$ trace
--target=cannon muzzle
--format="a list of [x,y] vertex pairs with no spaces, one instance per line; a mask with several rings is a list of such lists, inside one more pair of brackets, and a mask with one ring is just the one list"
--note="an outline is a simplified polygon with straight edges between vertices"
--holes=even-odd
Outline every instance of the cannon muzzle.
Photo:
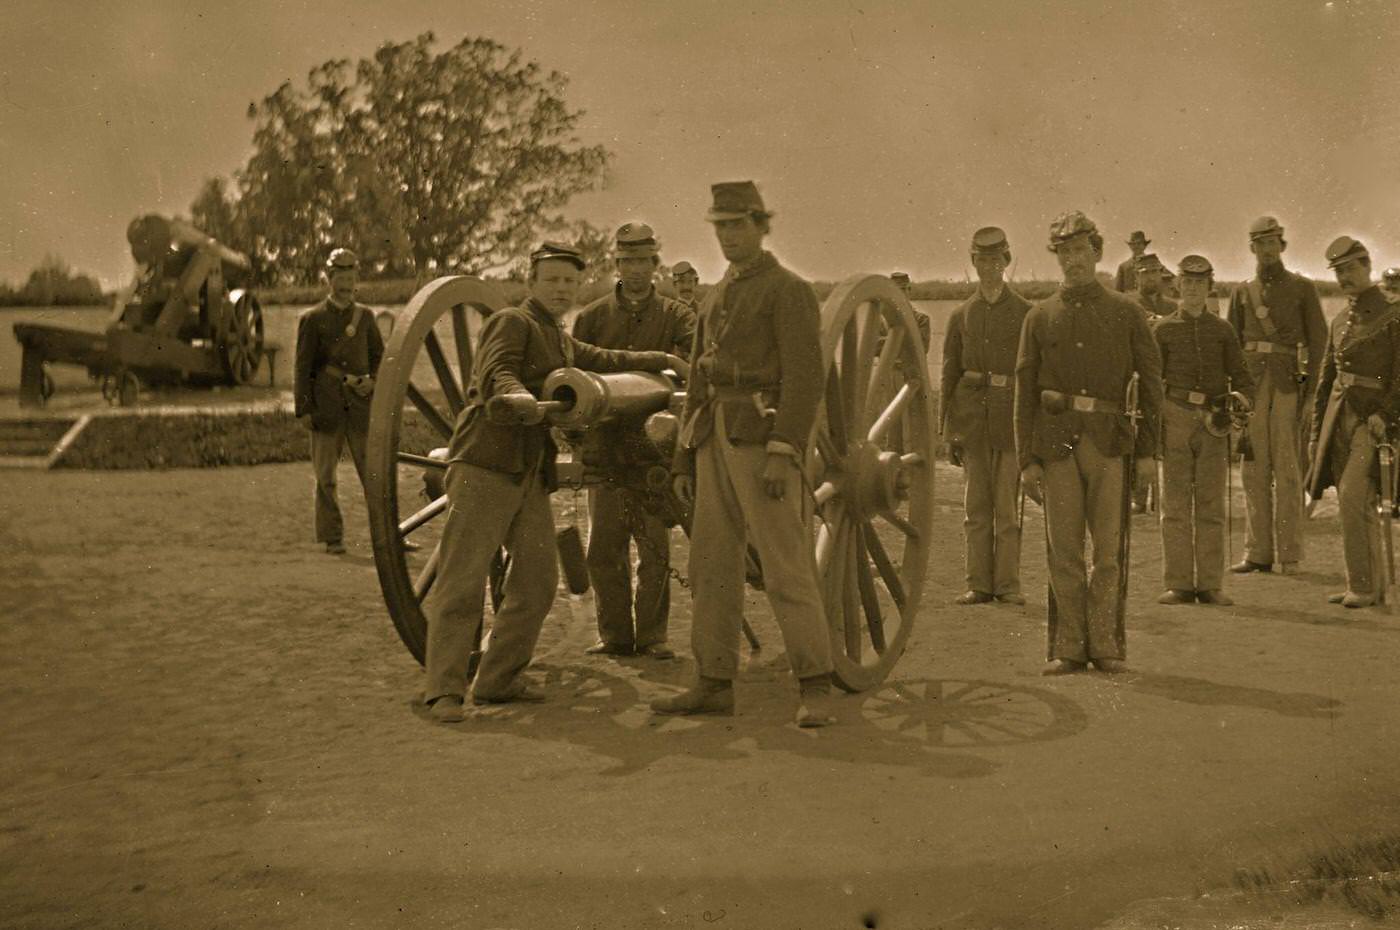
[[676,386],[666,375],[643,372],[600,374],[573,368],[563,368],[550,373],[543,386],[541,403],[551,405],[546,415],[552,425],[568,429],[588,428],[608,421],[633,420],[640,426],[648,415],[669,409]]

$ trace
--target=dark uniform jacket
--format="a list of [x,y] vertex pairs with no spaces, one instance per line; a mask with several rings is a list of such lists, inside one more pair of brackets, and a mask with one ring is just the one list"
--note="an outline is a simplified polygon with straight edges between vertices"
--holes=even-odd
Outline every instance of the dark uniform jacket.
[[1139,292],[1133,297],[1147,315],[1149,323],[1158,318],[1167,316],[1177,311],[1179,305],[1171,299],[1160,293],[1149,296],[1144,295]]
[[[1263,267],[1254,280],[1232,290],[1227,317],[1240,338],[1251,373],[1257,384],[1268,371],[1275,388],[1285,393],[1296,391],[1299,363],[1296,345],[1303,344],[1306,348],[1306,374],[1312,383],[1316,384],[1327,340],[1327,325],[1315,287],[1308,279],[1288,271],[1281,265]],[[1281,346],[1283,350],[1266,354],[1252,350],[1250,343],[1271,343]],[[1260,305],[1268,308],[1267,325],[1259,318]]]
[[368,431],[370,399],[360,397],[344,384],[342,374],[371,375],[376,373],[384,352],[384,345],[372,309],[357,303],[345,308],[338,307],[328,298],[299,315],[296,342],[294,394],[296,416],[311,415],[313,430],[332,433],[342,427],[360,432]]
[[[761,444],[773,439],[803,450],[815,420],[825,383],[820,337],[820,310],[810,285],[784,267],[767,251],[743,266],[731,266],[720,283],[707,294],[698,317],[681,437],[673,468],[682,474],[693,471],[693,453],[713,432],[714,404],[722,404],[729,441]],[[759,407],[776,409],[776,416],[764,416]]]
[[[1362,421],[1377,412],[1387,419],[1393,429],[1400,416],[1400,307],[1374,286],[1354,297],[1346,312],[1337,314],[1331,324],[1327,350],[1314,406],[1312,439],[1316,446],[1308,481],[1308,494],[1316,498],[1340,476],[1332,468],[1344,464],[1330,462],[1332,432],[1343,403]],[[1339,409],[1324,435],[1325,415],[1330,405]]]
[[1013,406],[1017,353],[1022,325],[1031,304],[1005,286],[995,304],[989,305],[979,290],[952,313],[945,329],[941,379],[941,422],[945,440],[953,444],[989,443],[992,449],[1015,452]]
[[522,306],[503,309],[489,316],[482,328],[476,364],[465,407],[458,416],[449,446],[449,461],[467,463],[510,475],[519,482],[534,468],[543,466],[546,488],[555,488],[554,460],[557,450],[546,423],[528,426],[492,423],[485,414],[485,403],[497,394],[530,393],[539,398],[546,377],[557,368],[571,366],[592,371],[663,370],[667,364],[663,353],[601,349],[578,340],[563,331],[546,309],[530,299]]
[[[602,348],[664,351],[689,359],[692,351],[696,315],[685,302],[660,295],[653,289],[644,299],[634,302],[625,298],[620,282],[611,293],[594,301],[579,313],[571,330],[576,339]],[[587,431],[582,444],[581,453],[586,461],[597,462],[613,459],[629,462],[649,462],[660,461],[654,446],[645,436],[639,423],[629,429],[620,424],[610,423]]]
[[[1061,287],[1057,294],[1034,305],[1026,315],[1019,344],[1015,399],[1015,436],[1020,467],[1066,458],[1087,437],[1104,456],[1151,456],[1155,453],[1162,396],[1161,361],[1156,345],[1138,303],[1095,282],[1074,288]],[[1132,373],[1139,373],[1139,408],[1142,414],[1134,444],[1126,415],[1066,409],[1055,413],[1043,407],[1042,392],[1048,390],[1095,399],[1122,409]]]
[[1162,358],[1162,375],[1165,388],[1200,393],[1212,400],[1234,389],[1252,399],[1255,384],[1248,371],[1236,333],[1229,323],[1204,310],[1194,317],[1184,311],[1179,310],[1158,320],[1152,330]]
[[1122,293],[1128,293],[1136,290],[1136,257],[1131,256],[1118,266],[1115,276],[1115,289]]

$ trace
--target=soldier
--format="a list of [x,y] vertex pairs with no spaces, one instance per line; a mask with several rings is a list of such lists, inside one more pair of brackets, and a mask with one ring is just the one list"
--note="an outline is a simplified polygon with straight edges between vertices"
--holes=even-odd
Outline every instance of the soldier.
[[1021,533],[1019,506],[1020,477],[1013,426],[1013,406],[1016,353],[1022,325],[1030,305],[1006,285],[1002,277],[1011,257],[1005,233],[995,226],[977,230],[971,240],[971,259],[979,277],[978,290],[955,310],[948,321],[944,337],[941,386],[941,432],[949,446],[949,460],[963,467],[965,476],[964,519],[967,591],[955,599],[956,604],[969,605],[998,601],[1024,605],[1018,576]]
[[800,462],[824,390],[819,308],[811,286],[781,265],[762,245],[772,217],[752,181],[713,184],[713,206],[707,214],[729,266],[722,281],[707,295],[699,315],[686,402],[674,466],[676,494],[684,504],[694,503],[690,571],[693,594],[692,644],[699,680],[683,693],[650,703],[659,714],[733,714],[744,598],[746,539],[756,550],[762,566],[765,592],[780,627],[801,695],[795,721],[802,727],[821,726],[834,722],[830,709],[832,657],[824,606],[819,593],[815,557],[803,513],[805,494]]
[[358,259],[350,249],[338,248],[331,252],[324,269],[330,292],[323,301],[301,314],[298,320],[295,363],[295,415],[310,429],[312,466],[315,477],[315,536],[329,554],[345,554],[343,520],[337,501],[337,468],[343,449],[347,446],[362,484],[366,476],[366,445],[370,400],[384,345],[372,311],[354,300],[358,277]]
[[895,272],[890,275],[890,279],[911,302],[911,307],[924,349],[926,354],[931,346],[931,321],[928,315],[916,307],[912,307],[912,283],[908,274],[904,272]]
[[[585,651],[590,654],[643,655],[658,659],[671,659],[675,653],[666,645],[670,595],[670,528],[644,506],[643,495],[626,488],[604,486],[589,489],[589,529],[587,563],[595,600],[599,641]],[[692,346],[694,315],[684,303],[658,295],[652,279],[660,262],[655,234],[647,224],[627,223],[616,232],[615,260],[619,279],[612,292],[584,308],[572,326],[577,340],[608,349],[658,350],[688,357]],[[640,471],[662,462],[651,442],[640,431],[605,425],[589,432],[580,451],[586,461],[609,463],[616,469]],[[638,561],[634,606],[630,542],[635,539]]]
[[1139,230],[1133,232],[1127,242],[1132,254],[1118,266],[1115,277],[1115,289],[1121,293],[1126,293],[1137,290],[1136,267],[1137,261],[1144,253],[1151,240],[1147,239],[1143,231]]
[[422,605],[428,622],[424,698],[435,721],[462,721],[470,657],[482,623],[485,580],[497,548],[505,546],[512,560],[502,607],[495,615],[488,646],[481,658],[471,691],[477,704],[543,700],[520,674],[531,660],[540,628],[554,600],[557,584],[556,544],[549,495],[555,488],[555,444],[533,401],[550,372],[569,365],[592,371],[659,370],[682,361],[659,351],[639,352],[601,349],[573,338],[561,329],[559,320],[572,308],[586,263],[577,249],[547,242],[532,253],[526,303],[492,314],[483,326],[472,384],[450,440],[446,480],[449,508],[442,535],[437,581]]
[[1248,400],[1254,389],[1235,330],[1225,321],[1207,312],[1206,299],[1212,285],[1213,267],[1204,256],[1188,255],[1180,262],[1182,303],[1178,311],[1157,321],[1153,331],[1161,356],[1165,398],[1162,415],[1163,494],[1161,527],[1165,591],[1157,600],[1163,604],[1199,603],[1229,606],[1232,602],[1221,590],[1225,561],[1224,540],[1228,462],[1228,427],[1218,435],[1206,427],[1213,413],[1227,412],[1232,390]]
[[1349,299],[1347,311],[1333,317],[1316,401],[1307,489],[1314,500],[1329,486],[1337,486],[1348,590],[1328,596],[1328,601],[1356,609],[1384,601],[1386,578],[1377,514],[1378,482],[1375,470],[1377,443],[1386,441],[1400,413],[1400,307],[1371,282],[1371,260],[1365,245],[1345,235],[1330,244],[1324,255]]
[[[1032,499],[1044,502],[1050,577],[1049,660],[1043,674],[1063,674],[1083,670],[1090,661],[1103,672],[1125,671],[1126,641],[1121,584],[1126,580],[1122,549],[1128,527],[1124,494],[1132,457],[1145,481],[1155,472],[1154,454],[1162,394],[1160,356],[1141,310],[1131,299],[1105,289],[1096,278],[1095,267],[1102,257],[1102,239],[1093,222],[1077,211],[1061,215],[1050,227],[1050,246],[1063,272],[1063,283],[1057,294],[1032,306],[1021,333],[1016,373],[1015,436],[1023,483]],[[1134,438],[1128,401],[1135,374],[1142,421]],[[1093,541],[1093,570],[1086,572],[1084,550],[1086,528]]]
[[673,284],[679,301],[685,304],[694,314],[698,309],[698,300],[696,294],[699,281],[698,273],[688,261],[679,261],[671,269]]
[[1136,271],[1136,299],[1139,305],[1147,315],[1149,324],[1156,319],[1170,315],[1177,311],[1177,303],[1163,294],[1163,282],[1165,269],[1157,255],[1148,253],[1138,257],[1135,267]]
[[1400,267],[1392,267],[1385,270],[1383,277],[1383,287],[1386,292],[1391,295],[1400,295]]
[[1233,290],[1227,316],[1239,337],[1255,387],[1254,411],[1246,434],[1248,446],[1241,471],[1246,496],[1247,538],[1244,559],[1230,567],[1236,573],[1269,572],[1276,561],[1282,574],[1296,571],[1303,554],[1302,534],[1303,500],[1300,463],[1306,446],[1300,445],[1310,390],[1316,383],[1327,338],[1326,325],[1315,288],[1310,281],[1285,269],[1280,258],[1286,246],[1282,228],[1274,217],[1264,215],[1250,226],[1250,249],[1257,258],[1257,277]]

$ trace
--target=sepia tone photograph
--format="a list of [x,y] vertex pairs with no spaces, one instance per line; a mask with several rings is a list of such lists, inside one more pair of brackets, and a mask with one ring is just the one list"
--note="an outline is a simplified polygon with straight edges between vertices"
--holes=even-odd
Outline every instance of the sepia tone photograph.
[[1390,0],[1061,0],[707,0],[668,2],[9,0],[0,10],[0,921],[5,930],[427,928],[486,930],[1256,930],[1400,927],[1400,610],[1395,607],[1400,425],[1400,6]]

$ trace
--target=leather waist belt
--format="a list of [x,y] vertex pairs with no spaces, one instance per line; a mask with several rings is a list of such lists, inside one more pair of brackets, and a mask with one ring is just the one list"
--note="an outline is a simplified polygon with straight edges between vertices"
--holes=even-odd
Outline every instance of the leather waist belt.
[[1010,388],[1012,384],[1012,376],[1008,374],[1001,374],[990,372],[968,370],[962,373],[961,379],[964,383],[974,386],[987,386],[995,388]]
[[1383,389],[1385,381],[1379,376],[1366,375],[1345,371],[1339,371],[1337,377],[1338,382],[1344,387],[1364,387],[1376,389]]
[[1167,386],[1164,391],[1167,397],[1191,406],[1200,407],[1206,407],[1212,402],[1212,396],[1203,392],[1172,386]]
[[1122,404],[1090,396],[1072,394],[1051,390],[1041,390],[1041,407],[1052,413],[1060,413],[1072,410],[1077,412],[1086,413],[1123,414]]
[[776,387],[742,387],[734,385],[723,385],[709,384],[709,395],[712,399],[721,400],[732,400],[737,399],[748,400],[756,395],[760,396],[770,393],[776,393]]
[[1292,354],[1296,352],[1295,346],[1270,342],[1256,341],[1252,341],[1243,343],[1243,351],[1265,354]]

